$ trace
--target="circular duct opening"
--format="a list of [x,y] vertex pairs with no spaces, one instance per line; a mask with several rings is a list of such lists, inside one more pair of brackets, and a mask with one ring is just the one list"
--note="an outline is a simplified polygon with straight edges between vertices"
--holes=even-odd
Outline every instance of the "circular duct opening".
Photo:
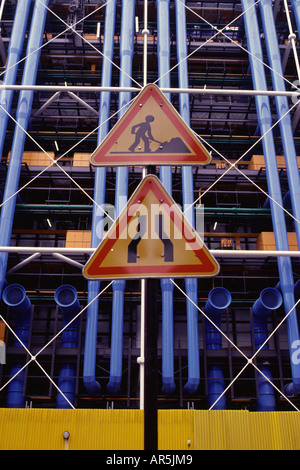
[[282,302],[282,298],[280,293],[277,289],[269,288],[265,288],[261,293],[261,301],[263,305],[267,308],[271,309],[275,309],[279,308]]
[[56,290],[55,295],[55,299],[58,304],[62,306],[69,306],[73,304],[76,300],[77,296],[77,293],[75,289],[71,286],[62,286]]
[[3,299],[6,304],[10,306],[15,306],[21,304],[24,299],[26,295],[25,290],[22,286],[18,285],[10,285],[12,286],[7,286],[3,294]]
[[209,294],[209,300],[213,306],[213,307],[222,309],[227,307],[230,304],[231,300],[231,296],[228,290],[224,288],[220,287],[215,287]]

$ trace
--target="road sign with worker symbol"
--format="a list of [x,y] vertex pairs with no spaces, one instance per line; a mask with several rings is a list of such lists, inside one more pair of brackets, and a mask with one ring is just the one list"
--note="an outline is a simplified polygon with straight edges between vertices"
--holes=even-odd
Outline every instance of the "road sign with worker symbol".
[[98,166],[163,165],[203,165],[210,162],[211,156],[204,146],[175,109],[156,85],[151,84],[145,87],[125,113],[90,157],[91,164]]
[[215,276],[219,270],[219,266],[195,230],[191,227],[178,206],[167,192],[158,178],[153,175],[148,175],[142,181],[129,200],[127,205],[84,267],[83,274],[87,279],[124,279],[180,277],[206,277]]

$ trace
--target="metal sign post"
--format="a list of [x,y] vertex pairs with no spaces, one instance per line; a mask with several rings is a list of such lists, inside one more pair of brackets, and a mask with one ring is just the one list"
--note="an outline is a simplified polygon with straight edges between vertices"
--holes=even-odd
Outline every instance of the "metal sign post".
[[[157,397],[157,324],[158,320],[157,305],[157,280],[150,278],[145,279],[144,302],[145,309],[144,314],[144,332],[145,344],[144,349],[145,353],[144,376],[144,449],[154,451],[158,449],[158,420]],[[148,166],[145,174],[155,174],[155,166]]]

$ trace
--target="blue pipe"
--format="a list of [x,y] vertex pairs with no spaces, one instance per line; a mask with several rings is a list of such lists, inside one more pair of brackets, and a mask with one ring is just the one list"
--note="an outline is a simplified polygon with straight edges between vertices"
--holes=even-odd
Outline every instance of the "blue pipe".
[[[300,208],[299,204],[300,196],[300,182],[298,165],[296,152],[294,143],[292,127],[291,116],[288,112],[289,108],[288,100],[286,96],[276,96],[275,101],[279,123],[286,165],[287,174],[289,186],[289,195],[293,213],[296,219],[300,221]],[[273,86],[274,90],[279,91],[285,91],[286,87],[284,82],[281,61],[281,57],[277,39],[276,29],[272,6],[272,0],[262,0],[259,5],[265,35],[265,39]],[[298,245],[300,248],[300,223],[294,220],[295,229],[297,237]],[[286,201],[284,197],[283,203]]]
[[[70,404],[66,401],[65,396],[73,406],[75,402],[76,372],[76,368],[74,364],[70,363],[66,363],[60,369],[58,381],[58,387],[62,394],[58,391],[57,398],[57,408],[62,409],[70,408]],[[76,316],[80,309],[80,304],[77,297],[77,291],[72,285],[61,285],[55,292],[54,297],[55,301],[59,307],[63,316],[63,328],[72,321],[72,319]],[[61,348],[78,348],[79,326],[80,320],[78,316],[70,325],[70,326],[63,330]]]
[[[200,381],[200,367],[199,344],[198,321],[198,310],[194,304],[198,304],[198,283],[196,278],[189,278],[185,280],[185,289],[187,296],[195,303],[193,304],[188,298],[186,303],[187,313],[188,363],[188,380],[184,387],[185,393],[192,394],[198,389]],[[183,2],[175,1],[176,17],[177,41],[177,59],[179,63],[178,75],[179,85],[180,88],[189,88],[188,79],[188,71],[186,58],[188,54],[187,51],[186,15],[185,7]],[[184,210],[190,206],[192,207],[185,213],[186,220],[194,227],[195,223],[193,205],[194,200],[193,181],[193,172],[192,167],[182,166],[182,185],[183,207]],[[188,126],[190,126],[189,98],[189,94],[180,94],[179,99],[180,112],[181,116]]]
[[[160,283],[162,296],[162,393],[169,394],[173,393],[175,389],[174,372],[174,336],[173,313],[173,300],[174,284],[168,279],[162,279]],[[170,9],[169,0],[157,0],[157,27],[158,49],[158,63],[159,87],[170,88],[170,73],[168,73],[170,69],[170,42],[169,19],[169,13]],[[170,195],[172,195],[172,166],[160,166],[160,178],[163,185]],[[170,95],[168,92],[165,97],[170,101]]]
[[[277,167],[276,155],[273,134],[270,130],[272,124],[270,106],[269,100],[267,96],[255,96],[259,124],[262,134],[268,132],[264,137],[262,141],[266,166],[266,173],[269,193],[273,200],[271,202],[271,212],[276,246],[277,250],[289,250],[286,226],[284,212],[274,201],[276,201],[282,207],[282,197]],[[294,282],[290,257],[281,257],[277,260],[284,305],[286,314],[289,314],[286,322],[289,342],[292,376],[295,390],[300,391],[300,365],[293,362],[292,359],[293,349],[299,340],[299,335],[294,296]],[[262,61],[263,57],[260,39],[258,24],[253,0],[242,0],[242,5],[245,12],[244,17],[246,31],[248,43],[248,49],[252,54],[249,58],[253,76],[253,82],[255,89],[262,90],[267,90],[264,68],[261,62],[256,61],[253,57],[257,57]]]
[[[88,302],[86,326],[85,345],[83,372],[83,382],[88,393],[95,395],[100,392],[101,387],[95,376],[96,363],[97,331],[99,303],[98,299],[93,301],[100,291],[100,281],[88,281]],[[95,167],[94,200],[92,223],[91,247],[96,248],[103,237],[103,228],[104,218],[103,213],[98,206],[103,207],[105,200],[106,176],[106,167]],[[111,84],[114,43],[115,18],[116,14],[116,0],[111,0],[106,7],[105,30],[105,36],[103,48],[102,86],[110,86]],[[108,120],[110,111],[110,98],[111,96],[109,92],[102,92],[100,96],[99,125],[98,146],[109,132],[109,124]]]
[[[262,346],[268,337],[268,317],[270,313],[280,307],[282,303],[282,297],[279,291],[275,288],[266,288],[261,293],[259,298],[255,302],[252,307],[253,319],[253,323],[254,345],[256,350],[260,348],[266,350],[270,349],[267,343],[263,346]],[[260,373],[262,372],[271,382],[272,380],[272,373],[269,364],[262,364],[258,366],[261,372],[258,373],[258,388],[257,411],[276,411],[276,405],[274,388],[270,382]]]
[[[225,388],[224,383],[224,375],[223,368],[217,365],[209,366],[208,373],[208,404],[210,408],[222,410],[226,408],[226,399],[225,394],[223,394]],[[231,302],[231,295],[227,289],[220,287],[216,287],[209,292],[208,300],[205,306],[205,313],[220,330],[221,328],[222,315]],[[205,317],[205,343],[207,349],[222,349],[222,335],[218,329],[207,319]]]
[[[15,326],[14,331],[19,339],[15,338],[13,346],[19,348],[23,347],[21,343],[28,347],[30,332],[31,308],[31,304],[30,300],[26,295],[25,289],[20,284],[11,284],[4,289],[2,299],[15,315]],[[19,373],[8,385],[7,398],[7,408],[24,408],[25,406],[24,386],[25,376],[25,369],[19,372],[25,364],[16,363],[12,368],[10,372],[10,378]]]
[[293,8],[294,14],[294,15],[297,26],[298,37],[300,37],[300,0],[291,0],[292,10]]
[[[24,0],[17,3],[11,36],[8,50],[8,54],[5,72],[3,82],[4,85],[11,85],[15,84],[18,67],[18,63],[22,54],[25,35],[31,3],[31,0]],[[6,89],[1,92],[1,105],[4,109],[0,108],[0,159],[2,156],[6,133],[7,125],[9,117],[7,113],[10,113],[14,90],[6,90]]]
[[[2,207],[0,222],[0,242],[1,246],[9,246],[13,222],[16,200],[16,196],[13,196],[18,189],[22,158],[26,136],[24,130],[27,130],[28,123],[30,116],[34,91],[32,90],[23,90],[20,94],[17,108],[16,119],[18,124],[15,128],[13,143],[4,192],[3,201],[7,201]],[[36,1],[34,9],[27,49],[27,57],[25,63],[22,82],[23,85],[35,85],[40,55],[40,47],[42,43],[47,10],[43,5],[47,5],[49,0],[42,0],[42,4]],[[5,281],[8,253],[3,251],[0,255],[0,293],[2,291]]]
[[[283,207],[288,210],[291,208],[291,196],[289,191],[288,191],[283,198]],[[270,198],[267,198],[263,205],[263,208],[269,208],[270,206]]]
[[[113,291],[112,322],[110,376],[107,388],[109,392],[116,393],[120,389],[122,377],[123,336],[124,295],[126,281],[122,280],[115,280],[112,285]],[[120,75],[120,86],[131,86],[132,64],[134,41],[134,24],[135,4],[135,0],[123,0],[122,7],[121,41],[120,46],[120,55],[121,61],[120,66],[121,70]],[[117,218],[127,203],[128,195],[128,167],[118,167],[116,177],[115,212]],[[122,92],[119,96],[119,109],[122,109],[119,114],[119,120],[125,111],[124,107],[131,99],[131,92]]]

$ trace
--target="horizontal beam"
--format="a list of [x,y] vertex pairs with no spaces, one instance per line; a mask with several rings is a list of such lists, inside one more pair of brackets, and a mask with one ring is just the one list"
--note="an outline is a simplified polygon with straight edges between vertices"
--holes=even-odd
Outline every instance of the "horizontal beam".
[[[142,88],[132,87],[112,87],[90,86],[75,86],[61,85],[62,86],[52,85],[0,85],[0,93],[3,89],[18,91],[27,90],[31,90],[45,92],[47,91],[52,92],[98,92],[98,93],[105,92],[138,92],[142,90]],[[200,94],[207,94],[228,95],[230,96],[235,95],[256,96],[260,95],[275,96],[283,96],[299,98],[300,96],[300,90],[290,91],[258,90],[220,89],[215,88],[211,89],[206,87],[207,88],[191,88],[187,89],[183,88],[159,88],[164,93],[177,93]]]
[[[219,258],[222,257],[231,258],[229,257],[240,258],[255,258],[278,257],[291,257],[295,258],[300,257],[300,251],[288,251],[266,250],[213,250],[209,250],[212,255]],[[0,246],[0,252],[16,253],[20,254],[25,253],[32,253],[51,254],[55,253],[80,255],[81,254],[91,254],[95,252],[95,248],[83,248],[61,247],[35,247],[13,246]]]

